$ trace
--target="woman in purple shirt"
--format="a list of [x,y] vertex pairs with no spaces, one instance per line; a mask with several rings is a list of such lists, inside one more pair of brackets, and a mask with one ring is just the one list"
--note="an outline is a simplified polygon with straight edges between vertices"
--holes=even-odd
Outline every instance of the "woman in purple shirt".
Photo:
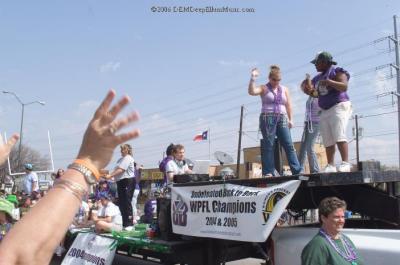
[[259,122],[260,120],[260,129],[264,139],[261,141],[262,163],[262,172],[263,176],[275,176],[274,149],[275,138],[277,137],[284,149],[287,157],[292,174],[296,174],[300,173],[301,169],[291,137],[290,130],[293,127],[291,102],[288,89],[280,84],[281,76],[280,68],[273,64],[270,68],[269,79],[267,84],[258,86],[255,85],[255,79],[259,76],[259,72],[256,68],[252,70],[251,77],[248,89],[248,93],[253,96],[261,96],[262,106]]

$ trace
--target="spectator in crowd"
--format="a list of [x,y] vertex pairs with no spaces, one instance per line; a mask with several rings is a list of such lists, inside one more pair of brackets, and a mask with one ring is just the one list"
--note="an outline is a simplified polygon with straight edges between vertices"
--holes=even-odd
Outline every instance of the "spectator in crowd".
[[168,182],[172,182],[173,180],[173,176],[175,175],[192,173],[192,172],[189,168],[184,158],[185,152],[184,146],[180,144],[178,144],[173,146],[172,153],[173,159],[169,161],[166,165],[165,170],[167,176]]
[[345,221],[346,202],[335,197],[327,197],[320,202],[319,207],[319,211],[320,221],[322,225],[318,233],[303,249],[301,256],[302,265],[331,264],[331,265],[352,264],[362,265],[365,264],[357,251],[353,242],[345,235],[342,232]]
[[1,243],[6,234],[10,231],[11,227],[12,227],[14,206],[13,203],[12,203],[7,200],[3,198],[0,198],[0,243]]
[[109,184],[107,180],[101,180],[98,185],[95,192],[95,199],[96,201],[100,200],[100,198],[101,194],[105,193],[109,194],[113,197],[111,194]]
[[[347,125],[352,112],[352,106],[347,92],[350,75],[344,68],[334,66],[337,64],[333,59],[331,54],[327,52],[321,52],[316,55],[315,59],[310,62],[314,64],[319,74],[314,77],[311,82],[303,81],[306,85],[311,95],[318,98],[318,104],[321,109],[320,120],[320,131],[326,151],[328,165],[325,166],[324,172],[351,172],[351,165],[348,161],[348,146],[346,134]],[[335,154],[335,145],[337,145],[342,159],[341,164],[336,167],[334,162]]]
[[[80,228],[87,227],[89,223],[88,221],[89,215],[89,206],[87,202],[85,202],[85,198],[84,200],[82,200],[81,204],[73,219],[72,223],[69,227],[69,231],[71,232],[76,228]],[[58,257],[61,257],[66,250],[65,247],[65,237],[64,237],[56,248],[54,252]]]
[[274,155],[275,138],[277,138],[285,151],[292,175],[300,173],[301,169],[292,140],[290,130],[293,126],[293,120],[291,100],[289,90],[285,86],[279,85],[282,77],[280,69],[277,65],[271,65],[268,79],[268,83],[264,85],[256,86],[255,81],[259,74],[258,68],[254,68],[251,72],[251,77],[248,88],[249,95],[261,97],[262,105],[259,121],[259,127],[261,131],[263,139],[261,141],[262,165],[262,173],[264,177],[277,175],[275,168]]
[[13,203],[14,207],[13,211],[12,218],[17,221],[20,220],[20,214],[19,203],[16,195],[12,194],[8,194],[6,198],[6,200],[12,203]]
[[135,175],[134,160],[132,156],[132,149],[131,145],[127,144],[120,145],[121,157],[117,162],[117,165],[111,173],[105,177],[108,179],[113,178],[117,181],[117,186],[118,202],[120,211],[122,215],[123,225],[124,228],[130,227],[133,225],[132,214],[132,205],[131,203],[134,191],[136,185],[135,180]]
[[[61,178],[49,192],[27,215],[14,225],[0,245],[0,265],[30,264],[34,265],[49,264],[54,250],[61,240],[65,233],[80,204],[82,199],[89,190],[89,185],[99,180],[100,176],[99,170],[107,166],[111,159],[115,147],[138,136],[140,132],[136,129],[117,134],[118,131],[138,119],[138,114],[134,112],[124,117],[116,118],[123,107],[129,103],[130,99],[126,95],[113,106],[111,105],[116,93],[111,89],[96,111],[93,117],[87,126],[77,158]],[[7,144],[0,144],[0,164],[3,164],[18,139],[18,135],[13,135]]]
[[[85,200],[82,200],[81,204],[73,219],[72,223],[69,228],[71,230],[75,228],[78,228],[87,227],[89,218],[89,212],[90,210],[89,205]],[[106,196],[107,196],[107,194],[103,195]]]
[[155,191],[150,194],[150,197],[146,202],[144,206],[144,215],[141,216],[141,220],[139,220],[143,223],[147,223],[149,224],[153,222],[153,218],[156,216],[157,212],[157,199],[160,195],[160,193],[159,191]]
[[320,109],[318,103],[318,98],[311,96],[311,92],[312,92],[310,84],[311,84],[310,76],[307,74],[306,80],[302,81],[301,87],[302,91],[309,96],[306,102],[306,109],[304,127],[303,131],[302,140],[299,153],[299,160],[303,173],[304,171],[304,166],[306,157],[307,155],[309,165],[310,173],[316,173],[320,171],[316,153],[314,149],[314,145],[319,134],[319,122],[320,120],[319,115]]
[[55,174],[55,179],[57,179],[61,178],[64,173],[64,171],[61,167],[59,170],[58,168],[56,175]]
[[20,214],[21,218],[25,216],[30,209],[32,204],[32,201],[30,197],[28,196],[26,196],[22,198],[21,203],[22,201],[20,208]]
[[15,182],[14,181],[13,177],[9,175],[6,175],[3,179],[3,181],[5,185],[5,193],[7,194],[11,194],[14,187]]
[[39,189],[38,178],[37,174],[33,171],[33,165],[28,163],[26,164],[24,164],[25,172],[26,170],[26,175],[24,179],[24,190],[25,194],[30,195],[34,192],[39,193]]
[[164,173],[163,174],[164,179],[163,180],[163,187],[166,187],[168,183],[168,178],[166,170],[166,166],[168,162],[174,159],[173,154],[174,143],[173,145],[172,143],[167,147],[166,152],[166,157],[164,157],[162,161],[161,161],[159,165],[159,170]]
[[138,166],[136,162],[134,162],[135,172],[135,183],[136,183],[134,191],[132,198],[131,205],[132,203],[132,212],[133,224],[136,224],[137,222],[137,211],[138,213],[137,206],[138,198],[140,191],[140,185],[141,171],[142,167]]
[[116,231],[121,231],[123,222],[120,210],[116,205],[111,202],[111,198],[109,194],[102,194],[100,199],[101,203],[101,207],[97,210],[97,214],[93,214],[92,218],[95,223],[95,229],[97,233]]

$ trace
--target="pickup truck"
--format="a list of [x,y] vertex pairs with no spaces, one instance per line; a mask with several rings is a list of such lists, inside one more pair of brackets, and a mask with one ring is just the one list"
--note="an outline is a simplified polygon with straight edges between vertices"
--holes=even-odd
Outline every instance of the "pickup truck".
[[[400,264],[400,195],[396,188],[400,181],[400,171],[366,170],[344,174],[335,173],[329,176],[322,174],[318,176],[313,176],[306,180],[296,193],[288,207],[299,212],[303,209],[315,209],[321,199],[330,196],[338,196],[347,202],[349,210],[359,213],[358,217],[350,218],[346,220],[344,232],[353,241],[364,260],[366,264],[375,264],[396,265]],[[268,251],[270,258],[269,265],[300,265],[302,248],[318,233],[320,223],[306,223],[301,225],[276,227],[271,235],[271,243]]]
[[[357,249],[362,256],[366,264],[398,265],[400,262],[400,229],[395,230],[389,229],[369,229],[345,228],[343,231],[354,243],[357,247]],[[272,245],[271,265],[301,265],[301,252],[305,245],[310,241],[312,237],[318,233],[319,227],[295,227],[281,227],[274,229],[271,237],[272,239]]]

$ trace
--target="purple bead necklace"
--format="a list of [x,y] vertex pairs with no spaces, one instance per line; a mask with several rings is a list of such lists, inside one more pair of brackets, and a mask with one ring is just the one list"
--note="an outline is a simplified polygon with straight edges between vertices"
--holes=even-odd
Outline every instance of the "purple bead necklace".
[[[282,88],[278,85],[277,92],[277,93],[274,92],[272,87],[270,83],[267,83],[266,86],[271,93],[272,93],[274,97],[273,104],[273,115],[269,121],[269,117],[267,117],[268,119],[266,123],[266,130],[269,135],[274,134],[275,134],[276,129],[277,125],[280,120],[280,106],[282,102]],[[271,129],[268,125],[273,123],[273,127]]]
[[344,251],[342,251],[332,238],[321,228],[319,232],[329,243],[335,250],[335,251],[347,261],[351,263],[353,265],[357,265],[357,255],[353,247],[352,246],[344,236],[340,236],[340,239],[344,249]]

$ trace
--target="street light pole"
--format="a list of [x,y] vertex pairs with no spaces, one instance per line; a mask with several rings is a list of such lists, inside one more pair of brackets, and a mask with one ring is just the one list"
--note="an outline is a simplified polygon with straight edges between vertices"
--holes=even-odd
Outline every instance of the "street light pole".
[[25,106],[37,103],[43,106],[46,103],[43,101],[35,101],[24,103],[18,96],[18,95],[13,92],[9,91],[3,91],[4,94],[10,94],[14,96],[21,105],[22,109],[21,116],[20,135],[20,139],[18,151],[18,165],[20,165],[20,156],[22,144],[23,136],[23,130],[24,112]]
[[18,165],[20,165],[20,156],[22,143],[23,137],[23,131],[22,133],[23,128],[24,114],[24,110],[25,106],[26,105],[22,104],[21,120],[20,129],[20,139],[18,151]]

